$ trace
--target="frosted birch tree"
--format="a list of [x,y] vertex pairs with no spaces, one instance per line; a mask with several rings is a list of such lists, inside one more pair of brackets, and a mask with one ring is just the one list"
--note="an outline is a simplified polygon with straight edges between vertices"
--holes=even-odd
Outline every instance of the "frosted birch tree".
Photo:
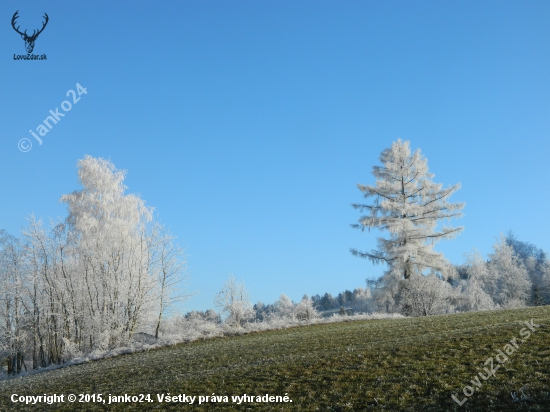
[[90,346],[105,349],[129,343],[137,329],[147,323],[154,323],[155,334],[157,338],[162,317],[171,305],[191,296],[185,293],[173,293],[184,278],[182,250],[172,243],[174,238],[160,225],[153,221],[153,210],[138,196],[125,193],[126,187],[124,183],[125,171],[117,170],[111,162],[103,159],[86,156],[78,162],[78,176],[83,189],[61,197],[61,201],[67,203],[69,214],[66,223],[66,230],[75,240],[74,257],[77,267],[75,281],[86,303],[83,308],[86,313]]
[[246,321],[254,317],[254,312],[253,307],[250,301],[249,293],[243,282],[239,282],[233,275],[230,275],[228,280],[224,284],[222,288],[215,296],[214,302],[215,306],[221,310],[221,312],[227,315],[226,322],[231,325],[235,325],[240,327],[244,325]]
[[80,286],[84,295],[88,297],[89,302],[87,306],[91,345],[105,349],[127,343],[131,338],[145,308],[148,296],[154,287],[154,280],[148,270],[151,258],[150,242],[147,241],[146,226],[152,219],[152,209],[145,206],[144,201],[135,195],[126,195],[124,182],[125,172],[119,170],[109,161],[86,156],[78,162],[78,176],[83,189],[61,197],[61,201],[68,205],[67,229],[72,232],[77,239],[78,247],[76,251]]
[[428,269],[445,277],[450,265],[443,255],[434,251],[433,246],[439,240],[452,238],[461,232],[462,227],[453,228],[446,226],[438,229],[438,223],[442,220],[460,217],[464,203],[449,203],[449,197],[460,188],[460,184],[445,188],[431,180],[435,176],[428,172],[427,160],[418,150],[411,154],[409,141],[402,142],[399,138],[390,148],[383,151],[379,158],[384,166],[374,166],[372,172],[376,179],[375,185],[356,185],[366,198],[374,198],[373,204],[352,204],[353,208],[368,212],[359,218],[359,223],[351,226],[362,230],[374,228],[389,232],[388,237],[378,237],[378,249],[366,253],[351,248],[351,254],[371,260],[374,264],[383,263],[388,264],[390,272],[400,278],[409,279],[413,273],[419,274]]
[[20,241],[3,230],[0,230],[0,359],[8,358],[8,374],[21,369],[22,355],[25,348],[25,342],[28,326],[28,319],[25,306],[25,283],[23,267],[24,258]]
[[156,321],[155,334],[155,339],[158,339],[162,319],[165,314],[175,304],[189,298],[192,294],[188,293],[182,289],[184,281],[186,280],[185,271],[185,261],[183,255],[183,250],[173,243],[175,239],[162,225],[156,224],[152,228],[151,238],[154,243],[151,248],[153,251],[153,259],[151,265],[151,271],[153,275],[157,280],[156,302],[158,306],[158,317]]
[[15,366],[22,364],[23,354],[32,359],[33,368],[42,367],[96,351],[103,351],[131,343],[134,333],[139,329],[154,330],[157,337],[162,319],[171,305],[190,296],[180,286],[185,277],[182,250],[174,244],[174,237],[153,220],[152,211],[139,196],[125,194],[124,178],[126,173],[117,169],[110,161],[86,156],[77,163],[79,180],[83,188],[60,198],[68,207],[68,218],[61,222],[51,222],[49,230],[45,228],[41,220],[31,216],[21,242],[0,230],[0,351],[2,356],[15,356]]

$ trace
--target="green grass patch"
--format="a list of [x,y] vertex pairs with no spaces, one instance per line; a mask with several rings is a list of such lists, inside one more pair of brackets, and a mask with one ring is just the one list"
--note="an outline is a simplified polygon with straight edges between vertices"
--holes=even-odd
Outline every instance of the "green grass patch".
[[[164,410],[217,411],[235,410],[266,411],[484,411],[549,410],[550,400],[550,306],[416,318],[373,320],[319,325],[199,341],[65,368],[0,383],[0,410],[58,410],[63,411],[86,410]],[[494,374],[482,383],[461,407],[450,397],[454,394],[459,400],[464,398],[463,389],[484,367],[484,363],[515,336],[520,346]],[[71,394],[101,394],[108,400],[109,395],[127,395],[150,394],[154,402],[114,404],[67,402],[66,395]],[[15,393],[19,395],[65,394],[65,402],[49,406],[43,403],[29,406],[11,402],[10,396]],[[231,395],[289,395],[293,403],[231,403]],[[185,395],[197,396],[194,405],[180,403],[158,403],[156,394]],[[541,326],[524,342],[519,341],[520,331],[530,319]],[[213,395],[228,396],[229,403],[208,402],[197,406],[198,396]]]

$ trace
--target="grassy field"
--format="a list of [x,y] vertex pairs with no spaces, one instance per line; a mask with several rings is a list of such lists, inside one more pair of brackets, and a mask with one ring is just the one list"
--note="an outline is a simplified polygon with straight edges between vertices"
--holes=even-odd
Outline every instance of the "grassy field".
[[[414,318],[360,321],[312,326],[229,337],[196,342],[74,366],[0,383],[0,411],[20,410],[164,410],[220,411],[231,410],[256,411],[474,411],[550,410],[550,306],[523,309]],[[11,394],[23,395],[64,394],[64,403],[27,405],[10,402]],[[102,394],[106,403],[69,403],[67,394]],[[152,402],[108,403],[110,396],[150,394]],[[159,403],[156,394],[196,396],[193,404],[179,402]],[[517,346],[501,366],[495,357],[513,337]],[[292,402],[256,402],[256,396],[288,396]],[[532,320],[540,326],[527,339],[525,322]],[[232,402],[232,396],[254,395],[254,401]],[[493,358],[495,372],[491,377],[482,370],[491,368],[487,358]],[[474,393],[467,398],[462,391],[465,386],[471,386]],[[199,396],[210,397],[214,394],[223,398],[205,400],[199,405]],[[467,399],[461,407],[451,398],[453,394],[459,402]],[[478,378],[481,370],[488,379]]]

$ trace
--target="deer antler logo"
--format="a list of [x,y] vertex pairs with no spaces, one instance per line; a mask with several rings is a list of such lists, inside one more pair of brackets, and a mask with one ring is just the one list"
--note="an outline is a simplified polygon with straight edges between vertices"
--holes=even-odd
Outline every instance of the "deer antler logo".
[[44,13],[45,20],[43,23],[43,27],[39,30],[34,30],[32,35],[30,37],[27,33],[27,29],[25,32],[21,32],[19,29],[20,26],[16,27],[16,20],[19,16],[18,15],[18,11],[16,11],[13,16],[11,22],[12,26],[17,33],[21,35],[21,36],[25,42],[25,46],[28,53],[32,53],[34,48],[35,42],[40,33],[44,30],[49,20],[48,14]]

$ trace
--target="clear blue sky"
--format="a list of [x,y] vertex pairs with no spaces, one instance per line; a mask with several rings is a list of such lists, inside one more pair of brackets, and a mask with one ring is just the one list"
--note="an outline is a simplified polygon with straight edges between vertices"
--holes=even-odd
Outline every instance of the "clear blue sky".
[[[0,142],[0,226],[18,237],[30,212],[47,219],[67,215],[59,196],[79,188],[75,163],[86,154],[110,159],[119,169],[126,169],[128,192],[140,194],[178,238],[188,255],[189,289],[200,291],[184,308],[202,310],[213,306],[213,297],[230,273],[244,280],[254,301],[274,302],[282,292],[297,301],[305,294],[335,292],[365,286],[365,279],[378,277],[384,268],[350,255],[349,248],[372,249],[377,234],[350,229],[360,215],[349,204],[363,200],[356,184],[374,184],[371,172],[381,151],[399,138],[422,150],[437,181],[447,186],[461,181],[463,187],[450,200],[466,202],[465,217],[452,223],[465,226],[465,232],[455,240],[439,243],[437,248],[454,263],[462,263],[464,254],[474,247],[487,254],[499,233],[512,229],[520,240],[529,241],[550,252],[550,157],[550,1],[233,1],[144,2],[3,1],[0,6],[1,115]],[[78,83],[89,91],[38,144],[30,134]],[[45,11],[51,19],[36,41],[34,54],[47,54],[47,61],[13,61],[13,54],[25,54],[24,43],[9,22],[17,9],[21,28],[39,28]],[[27,137],[35,144],[26,154],[17,149],[18,140]]]

